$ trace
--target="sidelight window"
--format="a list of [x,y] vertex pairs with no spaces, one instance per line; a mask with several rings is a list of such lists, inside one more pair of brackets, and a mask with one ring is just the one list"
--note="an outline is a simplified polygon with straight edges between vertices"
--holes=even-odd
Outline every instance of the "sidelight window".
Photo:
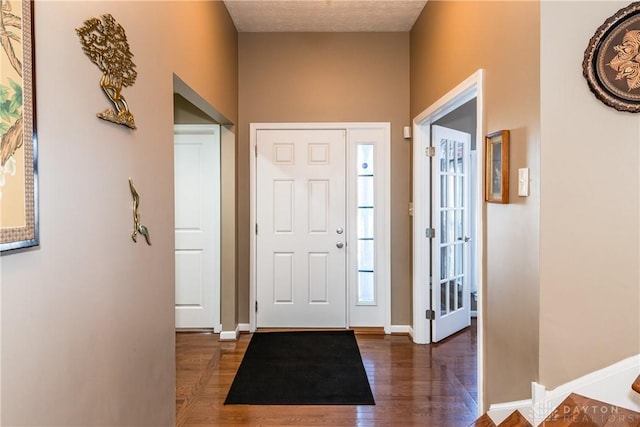
[[375,144],[357,144],[357,170],[358,174],[357,185],[357,266],[358,270],[357,287],[358,305],[371,305],[376,304],[375,285],[375,185],[375,175],[374,154]]

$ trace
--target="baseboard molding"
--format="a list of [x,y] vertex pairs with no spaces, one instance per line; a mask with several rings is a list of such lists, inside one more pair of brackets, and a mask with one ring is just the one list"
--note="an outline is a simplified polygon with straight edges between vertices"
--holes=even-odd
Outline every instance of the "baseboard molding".
[[393,335],[408,335],[412,336],[413,331],[410,325],[391,325],[390,329],[390,333]]
[[538,425],[543,422],[552,411],[572,392],[616,406],[640,412],[640,395],[631,390],[631,385],[640,373],[640,355],[636,355],[613,364],[605,368],[593,372],[549,390],[544,385],[534,382],[532,384],[532,399],[490,405],[488,413],[493,422],[498,424],[514,411],[518,410],[534,425]]
[[602,369],[593,372],[549,390],[543,384],[532,383],[533,401],[536,417],[544,419],[549,413],[571,393],[576,393],[617,406],[636,411],[640,411],[640,395],[632,391],[631,385],[640,373],[640,354],[620,361]]
[[238,339],[240,331],[239,329],[239,325],[237,325],[234,331],[221,331],[220,334],[220,341],[235,341]]
[[532,399],[523,400],[489,405],[489,409],[487,413],[494,423],[498,425],[504,421],[507,417],[517,410],[533,425],[539,425],[533,423],[532,404]]
[[[239,333],[247,333],[251,332],[250,323],[239,323],[237,326],[235,331],[224,331],[220,332],[220,340],[233,340],[237,339]],[[413,328],[409,325],[391,325],[390,330],[390,334],[399,335],[408,335],[413,337]]]

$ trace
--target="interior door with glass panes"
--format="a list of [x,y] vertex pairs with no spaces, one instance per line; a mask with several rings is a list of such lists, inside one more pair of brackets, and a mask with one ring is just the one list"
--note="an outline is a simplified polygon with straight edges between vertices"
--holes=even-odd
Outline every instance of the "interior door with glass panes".
[[431,281],[432,341],[437,342],[470,325],[469,258],[470,235],[469,226],[469,175],[468,170],[470,142],[470,134],[439,126],[432,126],[432,145],[435,150],[431,168],[432,196],[431,210],[432,224],[431,252]]

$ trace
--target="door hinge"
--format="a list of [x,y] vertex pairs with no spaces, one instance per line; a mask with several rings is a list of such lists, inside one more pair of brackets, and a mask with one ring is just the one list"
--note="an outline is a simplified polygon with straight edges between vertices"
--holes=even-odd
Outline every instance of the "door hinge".
[[427,309],[425,315],[426,313],[426,319],[429,320],[435,320],[435,312],[433,310]]
[[425,237],[428,238],[434,238],[435,236],[435,229],[433,228],[429,228],[425,229]]
[[258,235],[258,225],[256,222],[255,227],[255,234]]
[[254,149],[255,157],[258,157],[258,150],[257,145],[258,144],[254,145]]
[[436,151],[434,146],[430,146],[425,148],[425,155],[428,157],[434,157],[436,153],[434,152]]
[[255,304],[255,311],[257,314],[258,310],[258,301],[256,301]]

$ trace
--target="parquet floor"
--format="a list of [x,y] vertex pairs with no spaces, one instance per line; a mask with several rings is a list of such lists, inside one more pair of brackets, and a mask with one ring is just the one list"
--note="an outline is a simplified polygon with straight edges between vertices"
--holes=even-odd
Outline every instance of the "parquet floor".
[[178,426],[401,426],[462,427],[470,425],[477,417],[476,364],[476,327],[474,322],[471,327],[438,344],[416,345],[406,336],[357,335],[357,340],[376,402],[376,406],[273,406],[223,405],[224,400],[251,336],[243,334],[237,342],[219,342],[216,334],[176,333],[177,374],[176,409]]

